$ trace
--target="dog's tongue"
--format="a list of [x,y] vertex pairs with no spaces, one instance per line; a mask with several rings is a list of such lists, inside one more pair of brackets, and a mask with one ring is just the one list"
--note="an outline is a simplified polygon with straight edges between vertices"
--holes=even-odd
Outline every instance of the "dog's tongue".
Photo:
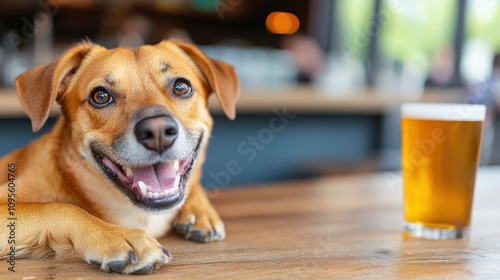
[[175,180],[176,175],[175,171],[171,162],[161,162],[154,165],[144,167],[140,167],[132,168],[134,176],[133,181],[133,186],[139,187],[138,186],[140,180],[147,185],[148,191],[160,193],[169,188],[172,187]]

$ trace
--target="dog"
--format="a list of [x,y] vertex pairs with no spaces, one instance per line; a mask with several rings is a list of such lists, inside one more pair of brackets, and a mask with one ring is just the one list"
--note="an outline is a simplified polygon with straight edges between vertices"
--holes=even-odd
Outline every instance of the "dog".
[[214,92],[224,112],[230,120],[235,118],[235,105],[239,92],[239,83],[234,67],[221,61],[210,58],[194,46],[186,42],[165,40],[155,45],[145,45],[133,50],[124,48],[108,49],[89,42],[83,42],[73,46],[58,59],[46,65],[34,68],[20,75],[16,80],[19,99],[31,121],[34,132],[39,131],[48,118],[53,102],[60,104],[61,114],[51,131],[28,145],[7,155],[0,160],[0,189],[1,219],[9,224],[0,228],[0,256],[8,262],[20,258],[35,258],[76,256],[106,272],[130,274],[147,274],[171,260],[172,255],[155,239],[164,235],[173,227],[185,239],[201,242],[219,241],[225,239],[225,230],[223,222],[209,201],[201,183],[201,169],[213,124],[207,105],[209,96]]

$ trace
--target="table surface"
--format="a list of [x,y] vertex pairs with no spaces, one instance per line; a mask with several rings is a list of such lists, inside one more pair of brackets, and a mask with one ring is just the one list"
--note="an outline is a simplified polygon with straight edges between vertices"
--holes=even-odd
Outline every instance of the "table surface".
[[[477,181],[474,201],[473,220],[469,238],[455,240],[428,240],[409,237],[402,233],[402,187],[401,176],[397,173],[384,173],[343,176],[280,183],[271,185],[226,189],[209,193],[216,207],[226,223],[227,239],[223,242],[200,244],[185,241],[172,233],[159,241],[175,255],[173,261],[147,277],[139,276],[129,276],[125,279],[308,279],[368,278],[469,279],[495,279],[500,275],[500,167],[487,167],[480,170]],[[122,277],[117,274],[107,274],[76,259],[57,261],[53,259],[37,260],[17,260],[17,273],[8,272],[4,261],[0,266],[0,279],[77,279],[104,279]]]

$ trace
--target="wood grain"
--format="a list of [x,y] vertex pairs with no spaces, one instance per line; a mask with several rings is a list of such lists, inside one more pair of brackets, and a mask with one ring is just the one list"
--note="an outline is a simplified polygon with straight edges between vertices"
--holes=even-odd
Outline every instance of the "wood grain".
[[[271,185],[211,191],[212,200],[226,223],[228,237],[226,241],[208,244],[198,244],[185,241],[172,234],[160,240],[174,255],[173,262],[147,276],[126,276],[127,279],[341,279],[401,278],[436,279],[494,279],[500,275],[500,187],[500,167],[481,168],[477,181],[472,228],[469,238],[454,240],[427,240],[413,238],[402,234],[402,186],[396,173],[387,173],[356,175],[301,181],[287,182]],[[25,279],[102,279],[123,277],[117,274],[107,274],[76,259],[64,260],[45,259],[41,260],[17,260],[16,273],[8,272],[4,261],[0,266],[0,279],[20,279],[32,276],[37,277]]]

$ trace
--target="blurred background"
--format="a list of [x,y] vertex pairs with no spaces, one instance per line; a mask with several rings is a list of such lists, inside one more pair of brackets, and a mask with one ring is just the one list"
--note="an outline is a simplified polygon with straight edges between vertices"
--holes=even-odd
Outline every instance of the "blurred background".
[[0,9],[0,156],[31,141],[52,126],[58,113],[54,113],[41,133],[32,134],[30,124],[15,96],[14,81],[16,76],[34,66],[50,62],[73,43],[88,39],[109,48],[124,46],[133,48],[171,38],[181,39],[195,43],[209,55],[235,65],[242,83],[242,94],[238,104],[236,121],[226,120],[215,99],[210,106],[216,120],[203,179],[206,188],[218,189],[233,186],[316,176],[362,172],[399,170],[400,161],[400,138],[399,105],[404,102],[458,102],[487,104],[488,112],[483,143],[482,164],[500,164],[500,127],[498,123],[500,67],[500,0],[419,0],[298,0],[276,1],[220,0],[1,0]]

